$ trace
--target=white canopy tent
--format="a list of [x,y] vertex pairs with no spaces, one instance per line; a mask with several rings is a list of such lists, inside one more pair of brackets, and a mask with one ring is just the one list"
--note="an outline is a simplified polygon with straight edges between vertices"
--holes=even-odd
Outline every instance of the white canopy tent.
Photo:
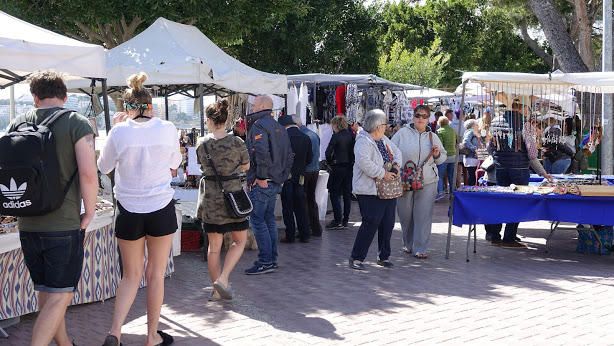
[[393,90],[416,90],[423,89],[423,87],[416,85],[393,82],[372,74],[330,74],[312,73],[310,74],[304,74],[288,75],[287,79],[289,83],[299,83],[303,82],[308,84],[325,86],[329,85],[348,84],[355,84],[360,88],[372,86],[381,86]]
[[[128,75],[143,71],[148,74],[147,85],[204,85],[209,93],[285,94],[287,90],[287,81],[284,75],[272,74],[259,71],[244,64],[227,54],[195,27],[178,23],[159,17],[152,25],[130,40],[108,51],[106,69],[108,77],[107,84],[111,87],[125,87]],[[84,88],[89,86],[83,83],[71,83],[70,88]]]
[[408,99],[414,99],[418,98],[420,99],[443,98],[451,97],[455,96],[454,94],[446,91],[436,89],[428,88],[424,88],[415,90],[410,90],[404,91]]
[[[23,81],[27,75],[34,71],[48,69],[52,69],[67,74],[69,78],[85,77],[90,78],[105,78],[105,54],[102,46],[85,43],[56,33],[31,24],[0,11],[0,88],[4,88],[10,85]],[[83,84],[89,86],[91,82],[87,80],[82,80]]]
[[[100,82],[102,87],[106,90],[105,55],[105,49],[101,46],[85,43],[36,26],[0,11],[0,89],[19,83],[25,80],[30,73],[41,70],[52,69],[65,74],[67,84],[73,81],[78,81],[83,84],[89,86]],[[105,124],[108,131],[110,128],[109,111],[106,91],[103,98],[105,117]]]

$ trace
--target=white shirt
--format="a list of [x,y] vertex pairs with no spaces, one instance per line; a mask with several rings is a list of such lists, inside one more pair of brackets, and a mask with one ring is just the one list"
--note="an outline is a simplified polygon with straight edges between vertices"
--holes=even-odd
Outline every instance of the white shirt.
[[98,162],[99,170],[106,175],[115,169],[115,196],[124,208],[130,212],[137,213],[150,213],[164,208],[173,199],[174,191],[170,185],[172,179],[171,169],[177,169],[183,159],[179,149],[179,138],[176,127],[172,123],[155,118],[152,119],[144,122],[137,122],[131,119],[114,126],[109,133],[104,149],[101,153]]

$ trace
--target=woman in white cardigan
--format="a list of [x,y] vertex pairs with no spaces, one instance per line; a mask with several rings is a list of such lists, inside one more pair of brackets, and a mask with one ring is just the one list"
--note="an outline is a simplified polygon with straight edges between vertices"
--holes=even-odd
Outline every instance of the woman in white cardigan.
[[[384,134],[387,127],[387,117],[382,110],[377,109],[367,112],[363,126],[364,131],[359,132],[354,148],[355,160],[353,168],[353,192],[357,197],[362,218],[362,222],[357,234],[349,261],[350,268],[358,270],[364,270],[364,262],[370,246],[376,233],[378,233],[378,255],[377,264],[388,269],[393,266],[389,259],[391,252],[390,241],[395,221],[395,215],[396,199],[382,199],[378,198],[375,179],[394,180],[398,174],[401,161],[401,152]],[[395,172],[389,172],[384,169],[384,163],[391,163]]]
[[419,105],[414,111],[413,124],[406,125],[393,136],[392,141],[401,151],[403,165],[410,160],[419,166],[423,164],[423,186],[421,190],[405,192],[397,201],[397,210],[401,224],[403,236],[403,250],[407,253],[414,253],[415,258],[426,259],[431,232],[433,207],[437,193],[438,173],[437,165],[441,164],[447,159],[447,154],[438,136],[432,132],[428,124],[430,110],[425,105]]

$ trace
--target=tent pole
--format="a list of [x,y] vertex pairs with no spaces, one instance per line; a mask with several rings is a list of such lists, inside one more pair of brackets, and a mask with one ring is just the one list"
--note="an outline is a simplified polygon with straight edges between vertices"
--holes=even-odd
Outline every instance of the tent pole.
[[[613,128],[614,122],[613,107],[614,109],[614,100],[612,94],[604,94],[602,96],[602,141],[600,147],[600,156],[598,162],[600,162],[600,173],[603,169],[603,174],[609,175],[614,174],[614,140],[612,137],[614,134]],[[603,0],[603,15],[602,58],[602,68],[603,72],[612,71],[613,65],[612,55],[613,53],[613,31],[612,0]]]
[[107,89],[107,80],[105,79],[101,79],[102,87],[103,106],[104,112],[105,123],[105,127],[107,134],[107,136],[111,129],[110,113],[109,108]]
[[[450,188],[450,203],[448,216],[449,218],[448,231],[446,245],[446,253],[445,258],[449,259],[450,248],[451,240],[451,236],[453,217],[454,208],[453,207],[454,198],[453,187],[456,183],[458,173],[458,164],[460,155],[457,150],[457,154],[455,160],[453,181],[448,177]],[[460,133],[462,123],[461,119],[464,119],[463,109],[465,96],[466,87],[467,81],[463,81],[462,88],[462,92],[460,108],[458,129],[458,133]],[[460,136],[457,136],[456,145],[458,149],[461,140]]]
[[164,97],[165,115],[165,120],[169,121],[169,115],[168,98],[168,88],[165,87],[164,90]]
[[[204,112],[204,98],[201,92],[198,96],[200,100],[200,122],[201,132],[201,136],[203,136],[205,131]],[[203,86],[202,84],[198,85],[202,88]]]

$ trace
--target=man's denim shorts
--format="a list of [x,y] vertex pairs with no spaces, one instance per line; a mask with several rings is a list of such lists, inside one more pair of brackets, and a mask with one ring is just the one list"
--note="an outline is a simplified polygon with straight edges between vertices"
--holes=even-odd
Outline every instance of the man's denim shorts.
[[72,292],[76,290],[81,276],[84,256],[84,241],[85,231],[78,230],[70,231],[30,232],[20,232],[20,239],[26,265],[29,270],[36,291],[53,293]]

